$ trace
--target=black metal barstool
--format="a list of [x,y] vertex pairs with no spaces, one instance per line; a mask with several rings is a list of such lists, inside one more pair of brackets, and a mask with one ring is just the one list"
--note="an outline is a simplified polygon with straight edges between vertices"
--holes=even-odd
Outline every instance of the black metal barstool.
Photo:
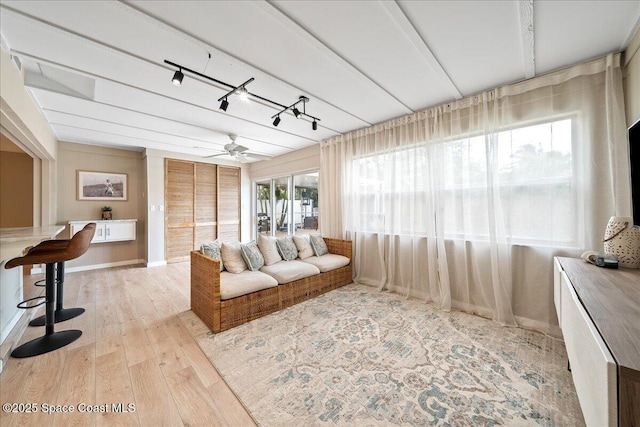
[[[56,292],[55,286],[55,264],[77,258],[85,253],[88,249],[95,232],[96,223],[89,223],[68,241],[46,241],[34,247],[24,256],[12,259],[4,267],[8,269],[19,266],[33,264],[46,264],[45,277],[45,292],[44,301],[46,305],[45,324],[45,335],[30,341],[18,347],[11,353],[12,357],[20,358],[40,355],[57,349],[67,345],[79,338],[83,332],[79,330],[67,330],[59,332],[54,332],[54,320]],[[37,297],[18,304],[19,309],[33,308],[43,303],[32,306],[27,306],[28,301],[43,298]]]
[[[82,314],[86,310],[83,308],[63,308],[64,286],[64,261],[58,263],[56,263],[55,268],[56,297],[55,295],[56,304],[54,314],[54,323],[57,323],[72,319]],[[29,326],[45,326],[46,315],[42,315],[30,321]],[[70,242],[67,240],[58,240],[61,242]],[[39,286],[37,283],[33,285]],[[52,242],[58,242],[58,241],[49,241]]]

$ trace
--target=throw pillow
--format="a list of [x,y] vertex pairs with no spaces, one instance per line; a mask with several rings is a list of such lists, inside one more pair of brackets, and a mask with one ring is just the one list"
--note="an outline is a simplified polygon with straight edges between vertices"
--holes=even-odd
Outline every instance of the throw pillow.
[[221,249],[221,254],[226,270],[232,273],[240,273],[246,270],[247,266],[242,256],[241,246],[240,242],[227,243],[223,242]]
[[248,243],[241,245],[241,249],[242,255],[246,264],[251,271],[256,271],[263,267],[265,263],[263,256],[258,247],[256,241],[252,241]]
[[298,251],[296,246],[291,236],[285,236],[287,237],[277,238],[276,242],[279,252],[283,259],[287,261],[294,260],[298,255]]
[[314,252],[316,256],[321,256],[329,253],[326,243],[320,234],[310,234],[310,242]]
[[218,239],[214,241],[206,242],[201,245],[200,252],[206,255],[216,259],[220,261],[220,271],[224,271],[224,264],[222,260],[221,252],[221,248],[222,244]]
[[298,251],[298,257],[302,260],[306,259],[314,255],[313,249],[307,236],[293,236],[293,239]]
[[263,256],[265,265],[269,266],[283,260],[278,250],[275,237],[266,237],[259,234],[257,244]]

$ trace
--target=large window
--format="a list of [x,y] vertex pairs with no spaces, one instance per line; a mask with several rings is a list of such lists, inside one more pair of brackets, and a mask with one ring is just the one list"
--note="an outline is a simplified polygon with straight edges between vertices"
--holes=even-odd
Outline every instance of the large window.
[[[498,209],[505,213],[499,225],[513,243],[563,244],[568,245],[575,243],[575,215],[576,197],[572,151],[572,120],[568,118],[503,131],[496,134],[456,139],[433,145],[419,144],[413,147],[355,159],[352,179],[355,184],[353,191],[359,193],[362,231],[420,235],[429,233],[428,219],[433,217],[435,211],[440,210],[445,237],[484,240],[494,224],[489,224],[490,212]],[[442,161],[437,166],[429,161],[432,154]],[[492,189],[497,189],[497,194],[488,194]]]
[[255,181],[255,228],[256,234],[271,235],[280,237],[290,234],[308,234],[317,231],[319,210],[318,201],[318,171],[288,176],[284,176]]

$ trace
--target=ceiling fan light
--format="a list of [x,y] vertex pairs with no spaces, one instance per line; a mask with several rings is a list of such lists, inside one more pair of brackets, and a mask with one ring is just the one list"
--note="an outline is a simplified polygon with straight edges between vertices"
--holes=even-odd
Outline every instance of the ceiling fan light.
[[180,86],[183,80],[184,76],[184,75],[181,70],[177,70],[174,74],[173,78],[172,79],[172,83],[177,86]]
[[312,128],[314,131],[317,130],[317,121],[314,119],[312,123]]
[[226,98],[224,99],[223,99],[220,105],[220,110],[225,111],[227,110],[229,103]]
[[292,110],[293,113],[296,118],[299,118],[300,114],[300,112],[295,106]]
[[281,120],[279,116],[276,116],[276,117],[273,122],[273,124],[276,128],[277,127]]

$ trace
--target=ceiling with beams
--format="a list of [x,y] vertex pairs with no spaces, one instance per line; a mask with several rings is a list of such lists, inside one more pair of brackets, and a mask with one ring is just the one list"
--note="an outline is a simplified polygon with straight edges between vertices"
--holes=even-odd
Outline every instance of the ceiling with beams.
[[[150,149],[204,156],[221,153],[230,133],[252,152],[273,157],[315,144],[324,139],[486,90],[522,80],[612,52],[625,50],[640,23],[640,1],[553,1],[531,0],[467,1],[107,1],[1,1],[0,6],[1,41],[24,70],[26,85],[59,140],[135,150]],[[281,108],[252,96],[245,104],[233,93],[226,112],[219,109],[219,100],[230,88],[187,72],[180,87],[170,83],[176,69],[164,63],[165,59],[236,87],[252,77],[248,91],[288,107],[304,95],[310,99],[304,106],[305,112],[320,119],[315,131],[308,116],[296,119],[289,109],[277,127],[271,122]]]

